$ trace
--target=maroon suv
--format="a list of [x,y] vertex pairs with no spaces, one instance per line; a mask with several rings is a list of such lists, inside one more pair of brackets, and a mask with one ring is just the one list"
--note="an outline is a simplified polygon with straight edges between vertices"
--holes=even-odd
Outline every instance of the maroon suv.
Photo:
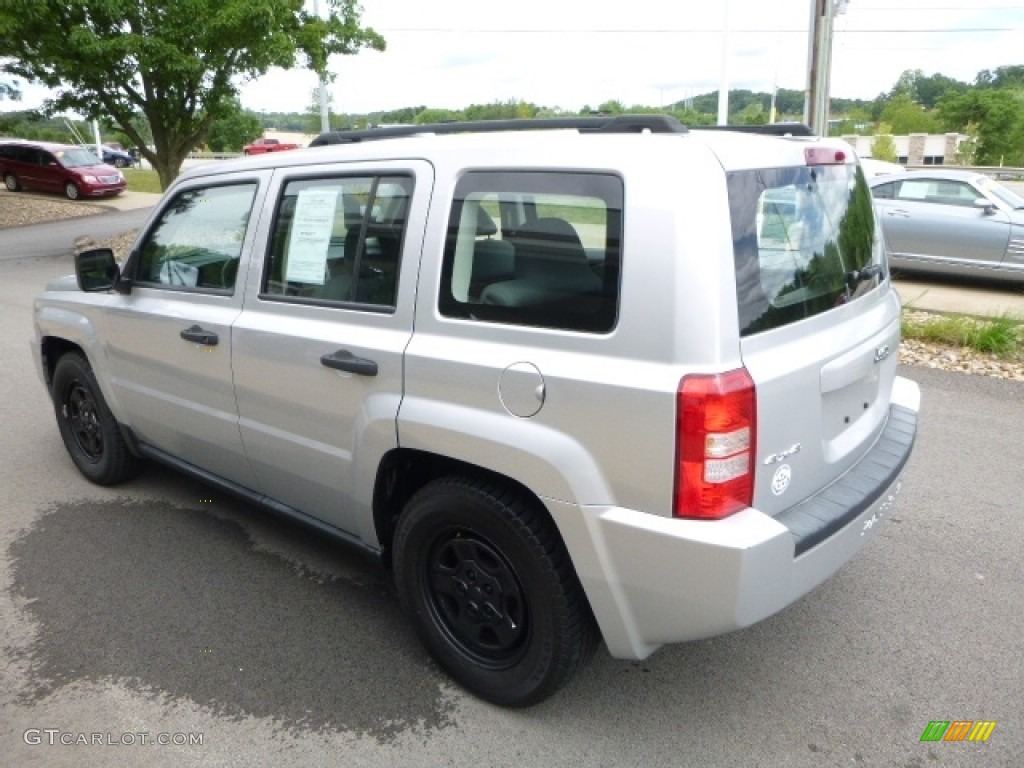
[[84,197],[98,197],[118,194],[126,188],[126,180],[118,169],[103,163],[90,151],[82,147],[45,142],[5,141],[0,143],[0,174],[8,190],[31,189],[59,192],[74,200]]

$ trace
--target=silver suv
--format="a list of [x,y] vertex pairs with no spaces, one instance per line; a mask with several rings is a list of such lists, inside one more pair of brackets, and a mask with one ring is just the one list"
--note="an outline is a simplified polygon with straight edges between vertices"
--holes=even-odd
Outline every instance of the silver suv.
[[894,503],[916,432],[919,389],[896,374],[901,317],[869,191],[855,156],[845,144],[815,138],[687,130],[669,117],[435,125],[323,135],[308,149],[193,168],[167,191],[122,267],[105,248],[82,253],[74,276],[52,283],[36,302],[34,356],[71,459],[89,480],[110,485],[133,477],[144,459],[163,462],[261,506],[313,525],[381,557],[429,654],[463,686],[489,701],[514,707],[537,703],[564,685],[601,638],[615,658],[643,659],[663,644],[708,637],[753,624],[790,604],[831,575],[874,534]]

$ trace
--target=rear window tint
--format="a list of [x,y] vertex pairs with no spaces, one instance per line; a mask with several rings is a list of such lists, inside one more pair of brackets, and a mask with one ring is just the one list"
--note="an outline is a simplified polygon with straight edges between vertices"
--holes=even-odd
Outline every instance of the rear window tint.
[[883,251],[869,189],[861,171],[851,164],[739,171],[728,174],[740,331],[744,336],[783,326],[827,311],[870,291],[882,278]]

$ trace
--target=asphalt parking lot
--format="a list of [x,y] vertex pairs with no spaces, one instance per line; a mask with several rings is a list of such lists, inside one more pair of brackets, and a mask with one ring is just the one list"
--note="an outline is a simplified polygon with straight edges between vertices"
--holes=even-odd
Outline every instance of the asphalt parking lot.
[[[424,766],[794,766],[975,766],[1017,768],[1024,753],[1022,576],[1024,472],[1024,384],[921,369],[904,369],[923,389],[922,426],[897,509],[871,544],[829,582],[780,614],[750,629],[715,639],[665,648],[643,662],[616,662],[602,650],[562,693],[532,710],[506,711],[482,703],[453,686],[427,659],[401,613],[385,572],[343,547],[157,467],[117,489],[93,487],[74,470],[59,440],[50,405],[28,355],[32,298],[46,281],[69,270],[63,257],[0,260],[0,386],[7,395],[0,403],[0,502],[0,766]],[[984,721],[996,724],[985,743],[922,743],[922,734],[936,721]]]

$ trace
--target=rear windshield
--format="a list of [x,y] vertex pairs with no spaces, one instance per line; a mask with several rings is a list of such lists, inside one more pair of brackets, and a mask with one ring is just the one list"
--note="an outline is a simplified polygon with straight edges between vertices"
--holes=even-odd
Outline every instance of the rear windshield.
[[743,336],[779,327],[825,312],[867,293],[883,279],[884,254],[869,189],[861,171],[854,165],[792,167],[731,172],[728,176],[740,327]]

